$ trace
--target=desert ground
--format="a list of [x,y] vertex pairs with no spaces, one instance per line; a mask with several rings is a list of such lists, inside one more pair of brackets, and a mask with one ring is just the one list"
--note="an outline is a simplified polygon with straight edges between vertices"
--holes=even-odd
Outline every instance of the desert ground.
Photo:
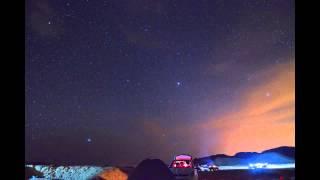
[[[53,170],[53,168],[49,168],[46,166],[40,166],[36,167],[26,167],[26,173],[30,175],[25,179],[33,179],[29,177],[32,174],[43,178],[32,178],[35,179],[49,179],[54,177],[56,179],[71,179],[86,180],[84,179],[93,180],[126,180],[130,174],[134,171],[134,168],[121,168],[109,167],[105,168],[95,167],[58,167]],[[289,169],[275,169],[253,170],[246,169],[236,170],[223,170],[212,172],[198,172],[197,178],[192,178],[199,180],[295,180],[295,168]],[[33,172],[29,170],[37,171],[39,173]]]
[[199,172],[199,176],[198,179],[201,180],[282,180],[294,180],[295,178],[295,170],[293,169],[267,169],[265,170],[258,170],[260,171],[252,170],[230,170],[211,172]]

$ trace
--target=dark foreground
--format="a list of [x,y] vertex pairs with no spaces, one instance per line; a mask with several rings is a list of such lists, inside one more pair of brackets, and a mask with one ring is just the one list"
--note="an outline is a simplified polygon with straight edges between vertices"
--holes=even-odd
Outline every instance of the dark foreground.
[[[167,166],[161,161],[157,159],[153,160],[148,159],[143,161],[136,167],[108,167],[104,168],[95,166],[48,166],[43,165],[31,166],[25,167],[25,179],[29,179],[33,176],[42,179],[57,179],[61,180],[76,179],[105,180],[111,179],[124,180],[174,180],[175,178]],[[295,180],[295,169],[260,169],[258,170],[223,170],[211,172],[198,172],[196,176],[188,180]]]
[[266,170],[230,170],[211,172],[199,172],[199,180],[294,180],[295,178],[295,173],[294,169],[268,169]]

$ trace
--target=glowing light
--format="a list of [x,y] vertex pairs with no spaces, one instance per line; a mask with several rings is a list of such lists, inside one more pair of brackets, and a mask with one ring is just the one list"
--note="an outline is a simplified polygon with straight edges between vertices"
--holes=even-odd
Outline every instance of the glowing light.
[[[295,167],[295,163],[289,163],[285,164],[267,164],[269,165],[265,168],[268,169],[294,169]],[[219,170],[228,170],[245,169],[251,169],[249,163],[249,166],[238,165],[234,166],[219,166]],[[250,164],[253,165],[255,164]],[[203,168],[205,167],[200,167]]]
[[258,169],[263,168],[267,168],[268,164],[269,163],[259,163],[251,164],[250,162],[249,167],[250,168],[254,168],[252,169],[260,168]]
[[223,152],[226,154],[234,154],[237,152],[241,152],[249,150],[252,151],[262,151],[269,148],[285,145],[286,146],[295,146],[294,130],[295,128],[295,109],[294,105],[295,101],[294,80],[294,65],[282,64],[256,75],[259,78],[267,78],[264,82],[251,87],[240,93],[242,95],[238,97],[239,104],[231,111],[227,111],[219,116],[209,117],[207,122],[200,125],[199,131],[209,133],[211,129],[216,129],[217,135],[216,134],[217,140],[216,145],[206,144],[211,151],[218,151]]
[[192,160],[192,156],[186,155],[177,155],[175,158],[175,160]]

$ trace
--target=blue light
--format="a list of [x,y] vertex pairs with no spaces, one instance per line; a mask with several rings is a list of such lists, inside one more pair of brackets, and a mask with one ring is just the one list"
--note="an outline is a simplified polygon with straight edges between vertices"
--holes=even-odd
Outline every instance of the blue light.
[[249,168],[252,169],[261,169],[268,168],[268,163],[253,163],[255,164],[249,163]]

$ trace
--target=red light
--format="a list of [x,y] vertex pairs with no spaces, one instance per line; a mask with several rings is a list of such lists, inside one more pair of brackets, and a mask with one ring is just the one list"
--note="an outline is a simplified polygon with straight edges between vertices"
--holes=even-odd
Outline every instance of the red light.
[[185,161],[177,160],[179,161],[176,160],[172,162],[171,167],[176,168],[191,168],[192,167],[192,163],[188,163]]
[[189,155],[179,155],[175,157],[175,160],[192,160],[192,157]]

